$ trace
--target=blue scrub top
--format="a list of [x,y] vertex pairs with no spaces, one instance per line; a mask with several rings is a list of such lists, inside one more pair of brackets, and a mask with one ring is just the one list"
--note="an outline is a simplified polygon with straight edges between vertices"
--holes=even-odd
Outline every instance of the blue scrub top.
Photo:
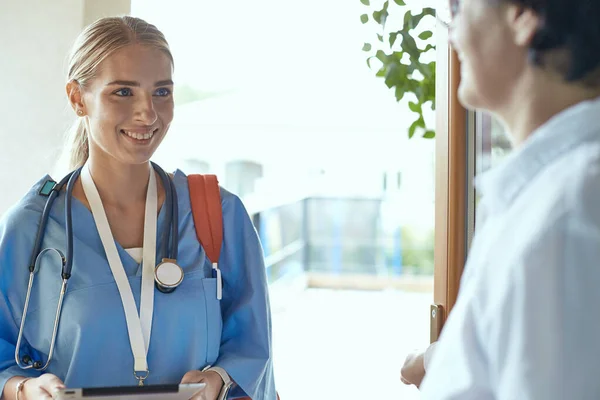
[[[166,294],[155,290],[154,311],[148,358],[149,374],[146,384],[179,383],[185,372],[201,369],[209,364],[223,367],[238,385],[231,395],[247,395],[254,399],[276,399],[272,362],[271,321],[268,291],[262,248],[248,213],[237,196],[221,188],[224,233],[219,265],[223,276],[223,297],[220,302],[216,296],[216,279],[212,277],[211,264],[198,241],[193,221],[186,175],[178,170],[173,177],[178,196],[179,218],[178,264],[184,269],[184,280],[174,293]],[[81,202],[74,198],[72,204],[74,239],[73,269],[66,294],[52,362],[46,372],[57,375],[69,387],[92,387],[134,385],[133,360],[121,299],[91,213]],[[16,375],[39,376],[37,370],[21,370],[15,363],[14,354],[29,277],[28,267],[37,229],[46,198],[37,194],[41,185],[50,177],[46,176],[36,184],[22,200],[5,214],[0,222],[0,394],[8,378]],[[46,362],[61,283],[61,268],[59,259],[51,252],[45,255],[35,279],[25,326],[21,355],[30,354]],[[54,203],[47,226],[42,248],[57,248],[66,254],[65,219],[65,194],[64,190]],[[142,268],[117,242],[117,247],[139,311]],[[157,263],[164,257],[160,253],[167,209],[159,211],[157,239]]]

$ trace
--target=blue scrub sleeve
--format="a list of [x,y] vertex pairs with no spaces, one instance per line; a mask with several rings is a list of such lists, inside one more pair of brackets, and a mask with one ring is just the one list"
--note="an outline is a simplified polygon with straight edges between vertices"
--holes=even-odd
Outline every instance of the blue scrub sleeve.
[[[263,251],[256,231],[246,210],[238,196],[233,196],[234,202],[233,221],[225,219],[224,238],[220,266],[223,271],[224,287],[223,297],[221,301],[223,324],[220,352],[215,365],[225,369],[237,385],[233,388],[230,398],[249,396],[254,400],[276,400],[272,354],[271,315]],[[227,222],[233,223],[234,226],[227,226]]]
[[17,366],[14,358],[16,341],[17,341],[18,329],[14,324],[9,314],[7,303],[4,294],[0,298],[0,399],[6,383],[10,378],[15,376],[36,377],[40,376],[39,372],[32,369],[24,370]]
[[[16,276],[27,276],[27,274],[15,274],[14,268],[22,268],[26,271],[28,263],[24,258],[24,250],[30,242],[27,234],[18,234],[15,218],[4,218],[0,223],[0,397],[1,397],[6,383],[11,377],[16,376],[37,377],[41,374],[35,370],[23,370],[15,364],[15,351],[19,327],[9,305],[8,295],[9,291],[23,292],[23,299],[27,286],[27,280],[16,279]],[[27,352],[27,346],[23,346],[22,350]]]

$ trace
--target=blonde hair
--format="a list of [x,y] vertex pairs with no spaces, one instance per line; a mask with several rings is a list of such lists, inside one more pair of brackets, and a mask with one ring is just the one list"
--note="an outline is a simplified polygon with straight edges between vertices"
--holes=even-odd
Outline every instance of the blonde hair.
[[[162,33],[153,25],[141,19],[128,16],[101,18],[88,26],[83,30],[76,40],[69,56],[68,65],[67,82],[76,81],[83,89],[95,77],[99,66],[101,62],[118,50],[132,44],[141,44],[156,48],[164,52],[174,65],[173,58],[167,41]],[[68,165],[68,169],[72,170],[81,166],[87,161],[89,154],[88,132],[83,118],[78,118],[67,133],[67,138],[63,157]]]

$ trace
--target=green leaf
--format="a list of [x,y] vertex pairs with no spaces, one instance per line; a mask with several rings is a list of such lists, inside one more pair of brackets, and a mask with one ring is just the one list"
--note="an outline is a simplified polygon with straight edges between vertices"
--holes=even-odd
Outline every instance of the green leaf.
[[383,50],[378,50],[376,53],[375,57],[381,61],[382,63],[386,64],[387,62],[387,56]]
[[385,26],[386,21],[389,14],[388,13],[385,9],[384,10],[372,12],[374,13],[372,15],[374,20],[379,24],[383,26]]
[[426,40],[432,37],[433,36],[433,32],[429,31],[425,31],[418,35],[419,39]]
[[367,52],[371,50],[372,47],[371,44],[367,43],[364,43],[362,50]]
[[383,36],[379,34],[377,34],[378,40],[381,42],[383,42]]
[[420,116],[417,120],[413,122],[409,128],[409,138],[412,138],[414,135],[418,127],[425,128],[424,120],[422,116]]
[[392,54],[393,58],[394,56],[394,61],[398,64],[403,65],[405,65],[401,63],[404,53],[401,51],[394,51]]
[[369,68],[371,68],[371,63],[370,65],[371,59],[376,58],[373,56],[371,56],[367,58],[366,62]]
[[409,107],[410,110],[416,113],[420,113],[419,114],[422,112],[421,105],[417,103],[415,103],[411,101],[411,102],[408,103]]
[[369,19],[367,14],[362,14],[360,17],[361,22],[364,24],[366,24],[367,23]]
[[406,5],[404,1],[405,0],[394,0],[395,3],[400,6],[404,6]]
[[420,55],[420,51],[413,37],[407,32],[401,30],[402,38],[402,49],[407,52],[408,52],[411,58],[411,62],[418,62],[419,57]]
[[388,88],[391,88],[397,86],[401,86],[406,75],[403,72],[404,66],[400,64],[393,63],[388,65],[385,77],[385,83]]
[[435,82],[436,63],[435,61],[434,61],[433,61],[426,65],[429,67],[430,73],[430,77],[432,78],[432,82]]
[[425,64],[419,62],[417,65],[418,65],[418,69],[423,76],[424,76],[425,80],[430,80],[434,78],[435,72],[435,62],[432,62]]
[[389,34],[389,42],[391,48],[395,43],[397,39],[398,34],[397,32],[393,32]]
[[407,27],[412,30],[413,26],[410,26],[411,21],[413,17],[411,11],[407,11],[404,16],[403,30],[404,29],[408,28]]
[[434,8],[426,7],[427,8],[423,8],[422,13],[424,15],[436,16],[436,10]]
[[381,10],[386,11],[387,11],[387,10],[389,6],[389,0],[386,0],[384,3],[383,9]]
[[417,98],[420,102],[423,102],[424,96],[424,89],[422,85],[419,85],[413,92]]
[[395,90],[395,95],[397,103],[398,102],[403,98],[406,92],[403,87],[399,86],[397,86]]
[[422,137],[427,139],[431,139],[435,138],[435,131],[431,130],[427,130]]
[[381,11],[374,11],[372,14],[373,19],[379,24],[381,24]]
[[371,5],[370,4],[369,0],[360,0],[362,4],[366,5],[367,6]]
[[409,138],[412,138],[414,136],[417,126],[417,121],[414,121],[409,128],[408,132],[409,134]]
[[[413,29],[417,27],[422,19],[423,18],[428,15],[431,15],[427,10],[431,10],[428,8],[424,8],[422,12],[419,14],[413,16],[411,12],[409,10],[405,15],[404,20],[404,24],[405,30],[408,25],[409,29]],[[435,15],[435,11],[434,13],[433,15]]]

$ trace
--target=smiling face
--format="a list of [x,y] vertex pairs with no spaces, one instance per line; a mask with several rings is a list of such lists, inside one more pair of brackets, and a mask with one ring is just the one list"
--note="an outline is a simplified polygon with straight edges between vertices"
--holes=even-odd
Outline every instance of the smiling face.
[[100,63],[96,76],[84,87],[80,88],[80,101],[87,123],[87,129],[90,146],[90,157],[110,158],[124,164],[140,164],[148,162],[165,136],[172,121],[174,112],[172,72],[172,63],[165,53],[155,47],[133,44],[120,49],[109,56]]
[[458,94],[462,104],[471,109],[483,109],[494,111],[504,107],[515,96],[515,90],[528,69],[528,50],[526,43],[518,42],[519,26],[515,26],[514,11],[511,15],[511,6],[490,0],[451,0],[451,9],[455,12],[450,35],[452,44],[461,62],[461,81]]

